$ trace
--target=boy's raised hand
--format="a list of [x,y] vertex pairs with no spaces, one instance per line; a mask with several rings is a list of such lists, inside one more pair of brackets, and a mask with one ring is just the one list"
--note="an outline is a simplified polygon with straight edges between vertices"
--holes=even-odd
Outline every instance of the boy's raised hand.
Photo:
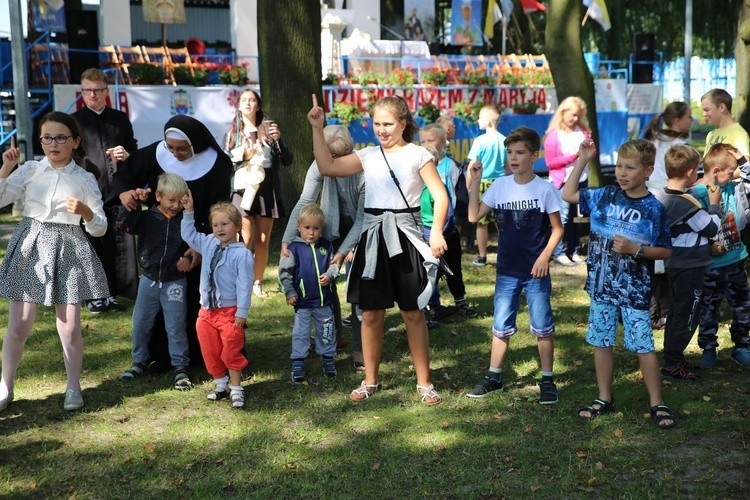
[[481,161],[477,160],[472,160],[469,164],[467,170],[467,184],[470,188],[474,184],[478,184],[482,177],[483,167]]
[[317,96],[314,94],[312,94],[312,107],[307,116],[309,121],[313,128],[318,128],[322,129],[325,125],[325,113],[323,108],[318,105]]
[[597,152],[595,143],[592,138],[587,138],[580,144],[578,154],[579,158],[587,163],[595,157]]
[[185,213],[186,212],[190,213],[194,211],[194,202],[192,197],[192,193],[189,189],[188,191],[182,199],[183,209],[184,207]]

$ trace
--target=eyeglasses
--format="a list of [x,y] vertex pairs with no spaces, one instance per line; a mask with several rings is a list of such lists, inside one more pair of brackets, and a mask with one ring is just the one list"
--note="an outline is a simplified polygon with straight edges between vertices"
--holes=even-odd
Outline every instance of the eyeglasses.
[[104,92],[109,89],[106,87],[104,88],[84,89],[81,90],[82,93],[88,95],[95,94],[93,95],[98,95]]
[[55,136],[41,136],[39,139],[43,145],[50,145],[53,141],[58,144],[65,144],[68,140],[68,139],[74,137],[71,135],[59,135]]
[[164,142],[164,146],[166,150],[172,154],[176,153],[180,155],[184,155],[189,154],[193,151],[192,150],[190,146],[186,147],[179,147],[175,148]]

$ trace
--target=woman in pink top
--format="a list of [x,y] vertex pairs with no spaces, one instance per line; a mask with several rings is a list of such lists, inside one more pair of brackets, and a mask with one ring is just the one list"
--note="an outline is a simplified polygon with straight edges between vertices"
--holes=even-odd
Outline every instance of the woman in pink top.
[[[578,156],[578,149],[582,141],[591,136],[586,116],[587,110],[586,103],[579,97],[571,96],[561,102],[551,120],[544,139],[544,150],[545,160],[549,170],[549,178],[560,194]],[[584,262],[585,258],[577,255],[579,238],[577,229],[573,220],[577,211],[577,205],[565,202],[561,196],[561,220],[565,230],[564,237],[553,252],[553,260],[560,265],[569,266]],[[581,175],[580,188],[587,187],[588,166]]]

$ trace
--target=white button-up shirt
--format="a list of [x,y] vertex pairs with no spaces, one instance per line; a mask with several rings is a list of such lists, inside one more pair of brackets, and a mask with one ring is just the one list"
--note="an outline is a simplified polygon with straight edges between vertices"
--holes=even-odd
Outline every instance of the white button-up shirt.
[[28,161],[4,179],[0,179],[0,208],[14,202],[25,195],[25,203],[22,216],[45,222],[79,225],[82,216],[67,211],[66,203],[69,197],[76,198],[84,202],[93,212],[92,220],[84,223],[85,228],[92,236],[99,237],[105,235],[107,228],[107,221],[103,209],[102,197],[95,177],[72,161],[66,166],[59,168],[53,167],[46,157],[40,161]]

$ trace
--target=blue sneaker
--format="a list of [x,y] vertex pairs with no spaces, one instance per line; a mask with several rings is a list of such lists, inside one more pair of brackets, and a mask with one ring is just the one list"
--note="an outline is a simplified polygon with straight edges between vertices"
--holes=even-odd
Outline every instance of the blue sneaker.
[[737,347],[733,349],[730,357],[736,362],[745,368],[750,368],[750,348],[746,347]]
[[291,380],[296,384],[302,384],[306,381],[304,367],[304,363],[300,362],[293,362],[291,374]]
[[710,368],[714,367],[716,364],[716,349],[704,349],[701,359],[700,365],[701,367]]

